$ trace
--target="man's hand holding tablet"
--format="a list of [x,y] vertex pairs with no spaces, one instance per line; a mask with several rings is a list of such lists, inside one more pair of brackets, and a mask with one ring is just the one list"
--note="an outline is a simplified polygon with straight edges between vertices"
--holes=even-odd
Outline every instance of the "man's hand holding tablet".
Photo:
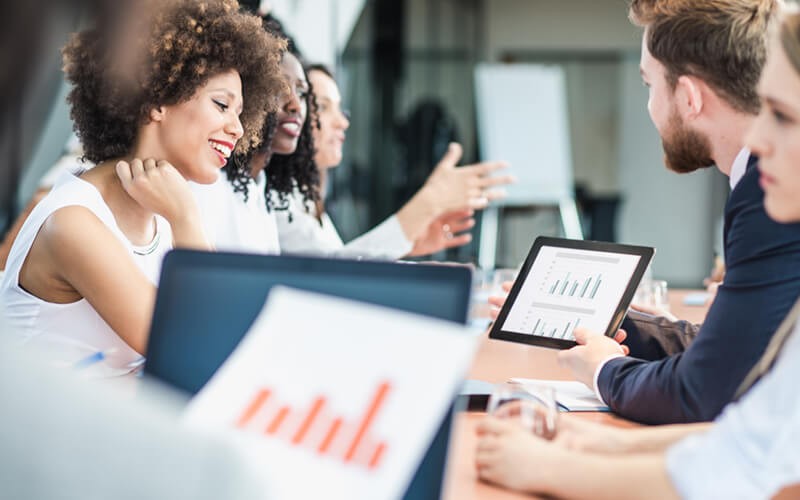
[[613,339],[609,337],[583,329],[577,329],[574,334],[578,345],[570,349],[558,353],[558,363],[570,369],[576,379],[594,390],[594,378],[597,367],[612,358],[628,355],[629,351],[628,347],[620,344],[625,340],[627,333],[623,330],[618,330]]

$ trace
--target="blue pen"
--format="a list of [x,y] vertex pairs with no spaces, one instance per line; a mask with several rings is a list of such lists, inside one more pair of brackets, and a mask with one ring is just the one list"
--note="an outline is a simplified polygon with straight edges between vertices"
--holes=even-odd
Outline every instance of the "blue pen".
[[113,349],[105,351],[99,351],[92,354],[76,362],[73,368],[79,370],[84,369],[106,359],[107,353],[110,354],[113,350]]

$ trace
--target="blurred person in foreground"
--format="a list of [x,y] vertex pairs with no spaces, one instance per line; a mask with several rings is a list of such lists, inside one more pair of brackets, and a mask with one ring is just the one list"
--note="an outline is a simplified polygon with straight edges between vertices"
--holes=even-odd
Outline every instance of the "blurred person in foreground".
[[[162,498],[209,500],[221,498],[240,499],[268,498],[268,491],[254,463],[221,441],[184,430],[179,424],[175,398],[147,385],[141,388],[135,401],[125,400],[111,387],[96,386],[63,371],[55,372],[29,352],[21,350],[10,341],[13,336],[0,304],[0,399],[4,402],[0,434],[0,499],[83,499],[88,500]],[[4,13],[15,29],[0,32],[20,35],[12,44],[0,43],[0,61],[14,61],[23,54],[26,64],[2,65],[15,71],[5,72],[0,95],[3,124],[12,104],[10,96],[24,95],[31,78],[27,63],[36,61],[39,47],[47,46],[45,27],[49,16],[57,15],[58,11],[47,9],[53,2],[11,2]],[[90,2],[64,1],[65,6],[77,9]]]

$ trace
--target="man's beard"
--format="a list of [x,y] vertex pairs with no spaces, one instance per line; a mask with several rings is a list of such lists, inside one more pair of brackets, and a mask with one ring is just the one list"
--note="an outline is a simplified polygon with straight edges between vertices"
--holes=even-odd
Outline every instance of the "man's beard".
[[677,112],[673,112],[669,120],[667,132],[668,135],[662,136],[662,144],[665,155],[665,163],[668,168],[678,173],[690,173],[700,169],[707,168],[714,165],[714,161],[711,156],[711,148],[709,138],[701,133],[686,126],[678,116]]

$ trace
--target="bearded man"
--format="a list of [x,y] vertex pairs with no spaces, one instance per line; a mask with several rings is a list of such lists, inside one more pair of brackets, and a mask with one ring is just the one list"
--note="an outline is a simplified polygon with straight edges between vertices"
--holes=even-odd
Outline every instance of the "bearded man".
[[633,0],[630,9],[631,21],[644,28],[640,71],[649,92],[648,113],[662,138],[666,166],[681,174],[714,165],[730,179],[731,193],[725,209],[724,245],[727,274],[702,325],[632,312],[623,324],[630,354],[613,339],[593,332],[577,331],[579,345],[558,355],[561,363],[569,367],[577,379],[592,387],[613,412],[629,419],[654,424],[712,421],[733,398],[738,386],[763,353],[771,337],[800,294],[800,226],[775,223],[765,213],[756,159],[744,146],[746,133],[761,107],[755,89],[766,58],[765,40],[771,17],[779,10],[777,0]]

